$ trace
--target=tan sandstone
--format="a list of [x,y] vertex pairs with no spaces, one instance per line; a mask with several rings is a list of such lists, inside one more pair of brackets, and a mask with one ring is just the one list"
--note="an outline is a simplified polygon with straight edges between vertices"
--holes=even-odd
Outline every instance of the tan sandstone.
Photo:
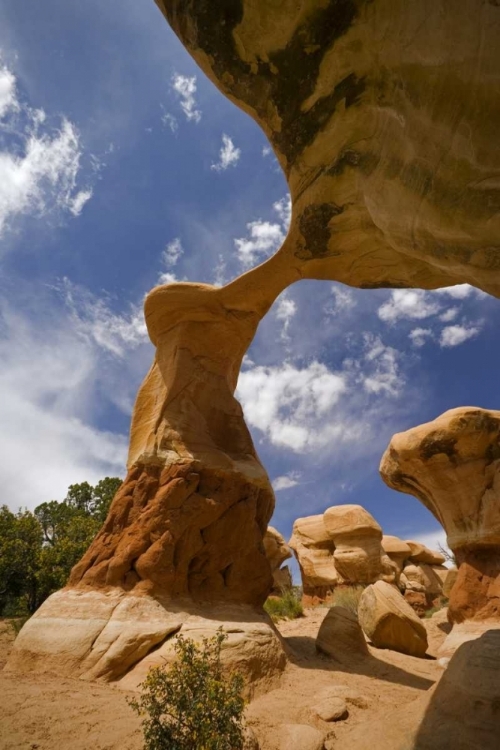
[[357,657],[368,656],[368,649],[364,635],[356,615],[344,607],[334,606],[329,609],[320,626],[316,640],[316,647],[319,651],[328,655],[340,662]]
[[394,435],[382,459],[380,470],[383,479],[389,486],[417,497],[434,514],[446,531],[449,546],[454,552],[459,568],[455,584],[450,592],[449,614],[452,622],[460,623],[466,620],[500,618],[500,412],[473,407],[461,407],[444,413],[433,421]]
[[270,565],[273,578],[273,584],[272,593],[279,594],[283,591],[291,588],[292,584],[292,577],[288,566],[281,567],[283,562],[293,556],[292,551],[285,541],[283,537],[274,527],[268,526],[263,542],[265,553]]
[[375,647],[387,648],[414,656],[424,656],[427,649],[427,636],[425,628],[411,607],[404,599],[395,586],[382,581],[378,582],[367,587],[360,598],[358,613],[360,625]]

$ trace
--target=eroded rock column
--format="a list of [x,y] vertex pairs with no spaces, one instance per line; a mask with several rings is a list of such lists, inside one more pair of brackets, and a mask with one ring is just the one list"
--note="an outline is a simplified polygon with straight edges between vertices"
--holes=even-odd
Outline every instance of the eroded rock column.
[[65,670],[88,677],[121,678],[131,667],[143,679],[138,663],[153,665],[148,654],[153,648],[159,661],[167,654],[162,645],[176,631],[210,635],[222,624],[230,622],[229,652],[237,656],[235,667],[254,680],[282,669],[285,659],[281,646],[261,607],[272,587],[272,571],[262,542],[274,507],[274,495],[266,472],[258,458],[234,392],[242,360],[261,319],[281,290],[299,277],[296,269],[279,254],[222,289],[202,284],[180,283],[154,288],[145,301],[145,314],[149,335],[156,348],[155,360],[139,391],[132,420],[127,478],[115,497],[103,527],[80,562],[73,568],[68,587],[49,598],[19,635],[9,667]]
[[500,412],[471,407],[464,407],[447,411],[433,421],[395,435],[383,457],[380,468],[382,478],[390,487],[415,496],[430,510],[446,530],[449,546],[455,554],[459,568],[457,578],[450,593],[449,616],[452,622],[459,623],[469,620],[500,620]]

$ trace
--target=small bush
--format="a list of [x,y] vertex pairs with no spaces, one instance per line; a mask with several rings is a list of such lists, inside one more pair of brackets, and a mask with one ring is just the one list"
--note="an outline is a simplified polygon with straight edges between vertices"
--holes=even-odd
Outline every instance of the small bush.
[[178,658],[172,665],[152,668],[141,686],[143,692],[139,700],[128,701],[132,708],[141,716],[145,716],[142,723],[146,750],[242,750],[244,743],[244,730],[242,724],[244,701],[242,697],[243,678],[236,674],[225,675],[220,658],[222,644],[227,637],[220,629],[212,639],[203,639],[203,645],[199,646],[192,640],[177,636],[174,648]]
[[359,585],[357,586],[343,586],[335,589],[328,604],[329,607],[338,606],[343,607],[353,613],[357,616],[359,603],[360,598],[364,590],[363,586]]
[[435,602],[433,606],[424,613],[424,618],[430,618],[436,613],[440,611],[444,608],[448,606],[448,599],[444,597],[440,597],[439,601]]
[[264,609],[270,616],[274,622],[284,619],[295,619],[303,616],[303,609],[300,597],[300,593],[297,589],[283,590],[281,597],[272,597],[268,598],[264,605]]

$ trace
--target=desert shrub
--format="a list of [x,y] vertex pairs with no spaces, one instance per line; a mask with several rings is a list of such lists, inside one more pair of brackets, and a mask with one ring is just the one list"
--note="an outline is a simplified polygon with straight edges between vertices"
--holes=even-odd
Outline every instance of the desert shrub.
[[440,597],[438,601],[434,603],[434,604],[430,609],[426,610],[425,615],[424,613],[424,618],[430,618],[436,613],[440,611],[444,608],[448,606],[449,600],[444,597]]
[[274,622],[284,619],[294,619],[303,616],[303,609],[301,601],[300,590],[293,588],[288,590],[284,590],[280,597],[271,597],[267,599],[264,605],[264,609],[270,616]]
[[141,716],[145,717],[142,723],[146,750],[242,750],[244,743],[244,732],[242,722],[244,703],[242,696],[243,680],[239,674],[226,674],[220,659],[222,644],[227,637],[220,629],[212,639],[203,639],[202,646],[179,635],[175,640],[176,661],[172,665],[152,668],[141,686],[142,692],[140,699],[130,701],[131,707]]
[[355,586],[342,586],[335,589],[328,604],[329,607],[338,606],[343,607],[353,613],[357,616],[358,612],[359,601],[364,589],[364,587],[360,585]]

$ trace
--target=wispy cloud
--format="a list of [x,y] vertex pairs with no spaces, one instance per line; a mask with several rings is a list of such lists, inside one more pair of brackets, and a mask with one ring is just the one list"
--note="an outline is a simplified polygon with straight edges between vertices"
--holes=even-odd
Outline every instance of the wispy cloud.
[[409,333],[409,337],[413,346],[419,348],[423,347],[428,340],[433,338],[433,334],[431,329],[418,327],[414,329]]
[[480,332],[481,328],[478,326],[454,325],[443,328],[439,339],[439,343],[442,348],[448,348],[457,346],[474,337]]
[[231,166],[236,166],[241,156],[241,149],[236,147],[235,146],[231,138],[224,133],[222,136],[222,145],[219,154],[219,161],[211,164],[211,169],[219,172],[227,170]]
[[394,323],[400,318],[419,319],[424,319],[439,312],[441,308],[440,304],[436,301],[429,300],[425,292],[420,290],[399,289],[391,291],[391,298],[378,309],[378,317],[385,322]]
[[76,217],[80,215],[84,206],[92,196],[92,188],[79,189],[77,183],[81,165],[82,149],[79,134],[74,124],[64,117],[58,130],[50,131],[46,125],[46,117],[43,110],[33,110],[18,99],[15,75],[4,66],[0,71],[0,113],[11,136],[2,138],[0,154],[0,237],[13,220],[23,215],[45,216],[57,210],[69,213]]
[[286,490],[298,485],[301,475],[299,472],[293,471],[285,475],[279,476],[275,478],[272,482],[272,486],[275,492]]
[[189,77],[179,74],[174,74],[171,81],[171,86],[179,100],[181,108],[185,115],[188,121],[193,121],[197,123],[201,120],[201,112],[197,107],[195,96],[197,89],[196,80],[196,76]]
[[260,219],[247,223],[248,236],[244,238],[238,238],[234,240],[239,260],[243,269],[249,268],[270,255],[279,248],[285,239],[291,219],[291,205],[290,196],[288,195],[273,204],[273,209],[278,216],[279,222],[264,221]]

